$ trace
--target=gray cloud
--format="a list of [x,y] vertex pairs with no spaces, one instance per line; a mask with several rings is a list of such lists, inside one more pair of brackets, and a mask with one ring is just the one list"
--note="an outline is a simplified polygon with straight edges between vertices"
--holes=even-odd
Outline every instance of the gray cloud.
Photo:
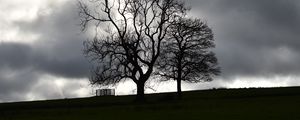
[[14,100],[12,101],[24,100],[26,99],[26,95],[29,90],[30,92],[30,87],[36,83],[37,81],[37,74],[33,71],[31,69],[27,69],[19,70],[18,71],[6,69],[7,70],[0,69],[0,91],[1,89],[0,96],[0,101],[9,101]]
[[190,4],[193,9],[192,11],[194,15],[204,18],[214,29],[217,45],[216,52],[223,69],[223,77],[240,76],[265,76],[278,74],[287,75],[300,73],[300,66],[298,62],[300,59],[299,55],[300,51],[299,47],[300,45],[300,34],[297,33],[300,31],[300,11],[299,6],[300,2],[295,0],[288,0],[284,1],[280,0],[250,0],[203,0],[199,1],[193,0],[189,0]]
[[59,8],[54,11],[58,12],[49,16],[40,16],[37,20],[30,22],[17,22],[17,23],[21,30],[40,35],[40,37],[35,44],[30,45],[18,43],[4,43],[0,44],[0,53],[2,57],[0,61],[4,65],[11,68],[16,69],[24,67],[32,67],[38,71],[43,71],[52,74],[59,75],[59,76],[75,78],[80,77],[87,77],[89,70],[89,65],[87,61],[84,57],[82,53],[82,43],[85,38],[82,35],[79,30],[77,15],[76,8],[69,3],[64,6],[66,7]]
[[[74,1],[69,1],[59,7],[54,9],[52,14],[49,15],[39,14],[38,18],[33,21],[15,21],[11,24],[18,27],[19,30],[27,34],[35,34],[39,36],[38,40],[31,44],[11,42],[4,42],[0,43],[0,101],[10,101],[27,100],[26,95],[34,93],[36,98],[55,98],[62,97],[56,91],[52,92],[53,85],[46,86],[49,84],[53,84],[45,81],[38,86],[34,87],[40,92],[30,90],[36,85],[41,82],[41,76],[48,74],[53,76],[62,77],[71,80],[76,80],[89,77],[90,68],[91,66],[82,53],[83,45],[82,47],[83,40],[88,39],[81,33],[80,29],[77,8]],[[75,89],[72,86],[65,85],[66,96],[76,95],[70,91]],[[12,74],[6,78],[6,74]]]

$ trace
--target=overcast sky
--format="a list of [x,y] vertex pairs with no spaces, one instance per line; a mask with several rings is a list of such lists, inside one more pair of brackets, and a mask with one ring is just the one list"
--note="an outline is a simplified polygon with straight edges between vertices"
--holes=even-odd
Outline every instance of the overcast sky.
[[[0,0],[0,102],[31,100],[50,99],[91,96],[93,90],[88,82],[89,73],[91,66],[88,61],[82,54],[82,42],[90,37],[92,37],[80,31],[78,13],[76,1],[72,0]],[[222,75],[210,83],[202,83],[195,85],[184,84],[183,88],[184,90],[216,88],[221,87],[237,88],[238,87],[265,87],[288,86],[295,86],[300,85],[300,63],[300,0],[187,0],[187,5],[191,6],[191,10],[189,16],[200,18],[207,22],[213,30],[215,35],[216,45],[215,51],[219,60],[222,71]],[[175,83],[163,83],[159,84],[149,84],[159,92],[164,91],[172,91],[176,90]],[[131,82],[127,82],[117,87],[117,94],[128,94],[133,92],[135,85]],[[147,92],[155,92],[148,89]]]

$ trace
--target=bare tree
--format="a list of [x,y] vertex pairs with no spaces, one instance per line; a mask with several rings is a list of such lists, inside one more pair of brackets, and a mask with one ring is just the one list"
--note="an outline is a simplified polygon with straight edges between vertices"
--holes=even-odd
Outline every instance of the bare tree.
[[184,5],[184,3],[177,0],[99,0],[95,0],[90,3],[79,2],[80,14],[82,21],[82,27],[84,31],[89,25],[89,23],[95,23],[97,27],[101,27],[101,23],[107,23],[111,26],[111,30],[106,32],[106,36],[102,33],[96,33],[98,34],[102,34],[102,38],[96,36],[94,40],[85,42],[85,54],[93,61],[97,63],[97,67],[95,68],[93,77],[90,80],[92,84],[107,85],[113,85],[123,80],[131,80],[135,82],[137,86],[137,100],[144,100],[144,89],[145,83],[152,75],[156,63],[161,52],[161,43],[166,40],[166,36],[170,31],[171,24],[176,20],[176,18],[187,11]]
[[213,76],[220,74],[220,68],[217,66],[218,64],[215,54],[210,50],[215,47],[213,35],[212,30],[203,22],[199,19],[194,19],[180,18],[172,24],[171,29],[172,32],[169,32],[168,37],[170,40],[164,42],[163,46],[162,53],[157,64],[157,70],[158,68],[157,74],[164,78],[163,80],[177,80],[177,88],[179,99],[181,96],[181,81],[194,82],[192,83],[200,82],[211,81]]

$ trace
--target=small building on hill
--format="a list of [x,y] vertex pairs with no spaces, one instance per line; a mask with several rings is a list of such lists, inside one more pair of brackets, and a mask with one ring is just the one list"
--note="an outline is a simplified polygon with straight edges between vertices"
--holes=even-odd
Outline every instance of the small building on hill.
[[96,96],[115,96],[115,89],[97,89],[96,92]]

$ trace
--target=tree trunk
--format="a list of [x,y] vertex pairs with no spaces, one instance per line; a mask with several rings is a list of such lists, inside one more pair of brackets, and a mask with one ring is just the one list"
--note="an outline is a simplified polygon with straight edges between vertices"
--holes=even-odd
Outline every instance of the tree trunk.
[[177,95],[180,100],[182,97],[181,83],[181,79],[177,79]]
[[178,99],[181,99],[182,97],[181,83],[182,77],[182,64],[181,66],[182,62],[182,55],[183,57],[182,53],[179,58],[179,63],[177,65],[178,72],[177,75],[177,93]]
[[138,82],[137,85],[137,92],[136,101],[139,102],[144,102],[145,101],[144,90],[144,86],[145,82]]

